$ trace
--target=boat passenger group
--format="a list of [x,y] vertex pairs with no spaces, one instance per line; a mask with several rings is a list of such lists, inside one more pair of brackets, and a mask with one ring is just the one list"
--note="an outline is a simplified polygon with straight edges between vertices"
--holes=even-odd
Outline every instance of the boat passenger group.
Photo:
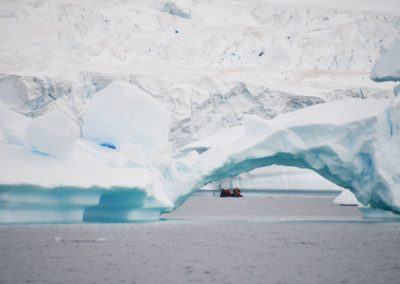
[[240,192],[240,190],[237,186],[235,189],[234,187],[232,191],[229,189],[224,189],[222,188],[220,193],[220,197],[243,197]]

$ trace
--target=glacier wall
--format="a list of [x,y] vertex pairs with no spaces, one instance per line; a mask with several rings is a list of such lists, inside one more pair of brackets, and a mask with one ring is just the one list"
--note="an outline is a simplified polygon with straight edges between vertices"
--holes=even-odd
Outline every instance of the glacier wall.
[[[58,108],[81,126],[87,102],[97,92],[114,80],[127,81],[149,93],[169,110],[172,118],[171,139],[175,149],[227,127],[239,125],[244,114],[255,114],[268,119],[280,114],[318,103],[327,102],[345,97],[390,97],[392,86],[372,84],[368,79],[368,74],[375,60],[399,35],[400,18],[397,7],[362,5],[356,9],[351,3],[302,3],[295,1],[182,1],[168,2],[155,0],[130,2],[115,0],[105,2],[91,1],[42,1],[7,1],[0,3],[0,31],[2,38],[0,49],[0,103],[26,115],[34,117]],[[207,121],[209,116],[215,117],[212,121]]]
[[[398,34],[399,14],[398,10],[361,7],[352,10],[344,3],[331,3],[319,5],[296,2],[291,5],[281,1],[184,1],[168,2],[156,0],[127,2],[122,0],[113,0],[105,2],[91,1],[6,1],[1,3],[1,14],[3,43],[0,49],[0,62],[8,67],[17,62],[13,69],[31,69],[42,66],[46,69],[56,69],[63,63],[69,67],[87,65],[86,69],[106,62],[110,69],[140,64],[147,61],[158,61],[160,66],[166,63],[171,63],[181,67],[228,66],[268,66],[275,69],[295,70],[370,70],[374,61],[379,54],[379,48],[387,47]],[[28,68],[22,66],[29,62]]]

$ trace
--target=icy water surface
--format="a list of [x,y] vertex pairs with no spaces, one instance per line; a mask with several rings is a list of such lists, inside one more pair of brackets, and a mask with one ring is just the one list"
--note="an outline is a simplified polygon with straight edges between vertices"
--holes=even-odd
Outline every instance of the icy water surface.
[[130,224],[25,225],[0,225],[0,283],[292,283],[400,283],[400,222],[375,222],[363,220],[357,208],[333,206],[331,198],[280,197],[232,198],[194,197],[175,212],[163,215],[163,221],[152,223]]

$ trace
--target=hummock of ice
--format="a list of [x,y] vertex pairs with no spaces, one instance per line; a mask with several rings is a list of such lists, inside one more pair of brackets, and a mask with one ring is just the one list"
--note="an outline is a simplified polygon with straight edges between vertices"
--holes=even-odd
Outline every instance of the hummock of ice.
[[400,39],[397,39],[391,46],[377,61],[371,72],[371,79],[378,82],[385,81],[400,81]]
[[95,95],[88,104],[85,115],[82,129],[84,137],[100,145],[108,145],[112,147],[120,148],[123,144],[130,143],[134,144],[140,147],[142,151],[149,152],[159,147],[165,146],[168,142],[170,126],[170,117],[169,113],[163,106],[147,93],[135,86],[125,82],[119,81],[114,81]]
[[[393,100],[369,100],[349,99],[314,106],[266,120],[253,116],[246,117],[243,124],[244,136],[238,136],[227,143],[214,146],[201,153],[187,148],[174,158],[162,146],[149,153],[143,153],[134,142],[122,143],[118,131],[111,133],[108,140],[94,142],[83,138],[77,140],[74,154],[66,159],[42,154],[32,150],[23,139],[32,120],[0,107],[0,117],[9,118],[14,125],[13,129],[0,122],[0,168],[0,223],[34,222],[127,222],[159,219],[160,213],[176,209],[195,191],[208,183],[239,175],[254,169],[270,165],[292,166],[313,170],[337,185],[350,189],[363,204],[400,213],[400,173],[397,166],[400,159],[400,97]],[[121,113],[127,113],[130,106],[126,101],[126,96],[115,96],[113,102],[120,107]],[[130,130],[130,115],[119,117],[116,121]],[[102,131],[103,124],[91,124],[95,133]],[[117,149],[109,149],[98,144],[117,143]],[[51,146],[57,149],[64,146],[50,139]],[[157,127],[158,133],[166,133],[163,122]],[[148,107],[153,114],[159,107],[150,103]],[[44,127],[44,135],[50,135],[52,129]],[[129,85],[122,84],[121,90],[131,89]]]
[[32,119],[28,125],[25,136],[25,141],[35,150],[42,153],[62,158],[67,158],[72,156],[74,152],[77,140],[80,134],[78,126],[64,114],[57,110]]

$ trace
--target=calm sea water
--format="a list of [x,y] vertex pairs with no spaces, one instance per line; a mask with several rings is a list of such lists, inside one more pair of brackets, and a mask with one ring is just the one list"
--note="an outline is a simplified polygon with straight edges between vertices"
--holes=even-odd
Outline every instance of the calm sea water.
[[0,225],[0,283],[220,283],[397,283],[400,276],[400,222],[365,221],[357,208],[334,206],[330,197],[280,196],[233,198],[206,197],[193,197],[175,212],[163,215],[161,222],[132,224],[25,225]]

